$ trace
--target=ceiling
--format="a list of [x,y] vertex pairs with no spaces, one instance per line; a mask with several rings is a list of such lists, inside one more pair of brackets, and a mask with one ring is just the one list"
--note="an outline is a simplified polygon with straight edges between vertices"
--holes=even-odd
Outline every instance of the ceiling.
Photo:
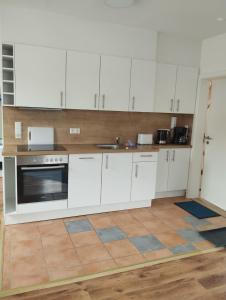
[[[0,0],[0,3],[17,7],[36,9],[65,14],[92,21],[100,21],[140,27],[149,28],[162,32],[172,33],[197,39],[201,39],[221,33],[226,32],[226,0],[135,0],[135,4],[131,7],[127,8],[111,8],[105,5],[103,0]],[[215,20],[220,17],[225,18],[222,22]]]

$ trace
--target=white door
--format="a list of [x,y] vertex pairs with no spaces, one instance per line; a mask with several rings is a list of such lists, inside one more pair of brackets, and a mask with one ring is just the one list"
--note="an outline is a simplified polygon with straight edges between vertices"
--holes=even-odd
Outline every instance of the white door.
[[204,169],[202,182],[202,186],[201,197],[208,201],[225,210],[226,210],[226,199],[225,195],[226,177],[226,138],[225,134],[226,130],[226,79],[219,79],[212,82],[212,97],[211,104],[207,112],[207,126],[205,135],[211,138],[211,140],[206,140],[205,148],[204,165]]
[[72,51],[67,51],[67,73],[66,90],[66,108],[78,109],[98,110],[99,90],[99,82],[100,60],[100,56],[95,54],[91,54]]
[[189,170],[190,156],[190,149],[173,149],[171,150],[169,166],[168,185],[168,191],[186,190],[187,189],[188,177]]
[[41,47],[31,46],[16,44],[15,49],[15,67],[16,89],[16,106],[18,106],[48,108],[65,108],[65,78],[66,56],[66,51],[56,49]]
[[195,110],[196,96],[197,91],[198,71],[196,68],[186,67],[180,66],[178,67],[177,78],[176,90],[175,101],[175,106],[174,111],[178,113],[181,113],[194,114]]
[[156,178],[157,162],[136,162],[138,163],[133,163],[132,182],[131,197],[131,201],[138,201],[151,200],[155,197]]
[[155,112],[169,113],[174,111],[175,99],[176,76],[177,72],[177,67],[176,65],[164,64],[158,64],[157,67],[156,85],[155,98]]
[[100,97],[99,108],[100,110],[119,111],[128,111],[129,103],[130,78],[131,60],[130,58],[115,57],[109,56],[102,56],[101,59],[100,85]]
[[102,179],[102,185],[101,204],[125,203],[130,201],[131,184],[132,166],[132,153],[104,153],[103,156]]
[[142,60],[132,59],[131,81],[130,104],[129,111],[146,112],[154,112],[154,93],[155,89],[156,69],[156,62],[154,61]]
[[91,206],[100,205],[101,185],[101,178],[102,158],[102,154],[80,154],[76,155],[69,155],[69,161],[68,196],[68,208]]
[[171,150],[169,149],[161,149],[159,152],[158,158],[157,173],[156,188],[156,192],[164,192],[168,190],[168,182],[169,164]]

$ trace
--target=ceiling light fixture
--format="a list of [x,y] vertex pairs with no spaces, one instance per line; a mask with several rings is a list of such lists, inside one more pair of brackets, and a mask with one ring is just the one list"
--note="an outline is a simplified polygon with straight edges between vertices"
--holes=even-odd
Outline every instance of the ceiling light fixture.
[[115,8],[126,8],[131,7],[134,3],[136,1],[132,0],[105,0],[105,4],[110,7]]
[[217,20],[219,22],[225,21],[225,18],[221,17],[218,17]]

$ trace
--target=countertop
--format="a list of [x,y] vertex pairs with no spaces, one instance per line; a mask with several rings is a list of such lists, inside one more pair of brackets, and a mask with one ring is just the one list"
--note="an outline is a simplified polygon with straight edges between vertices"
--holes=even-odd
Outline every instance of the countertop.
[[92,144],[64,144],[66,145],[62,145],[65,149],[66,150],[56,151],[32,151],[28,152],[24,151],[18,151],[17,149],[17,145],[12,145],[4,146],[2,155],[5,156],[18,156],[45,155],[49,155],[74,154],[97,153],[114,153],[137,152],[157,152],[162,148],[191,148],[191,145],[177,145],[173,144],[161,145],[152,145],[138,146],[135,148],[131,148],[127,149],[125,148],[113,149],[108,149],[98,148],[96,145]]

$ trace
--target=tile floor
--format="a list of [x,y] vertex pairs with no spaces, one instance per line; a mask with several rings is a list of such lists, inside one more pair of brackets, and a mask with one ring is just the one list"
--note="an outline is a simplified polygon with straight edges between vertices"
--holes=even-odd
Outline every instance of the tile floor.
[[198,250],[213,248],[214,246],[199,235],[198,231],[226,225],[226,218],[219,217],[202,220],[197,219],[175,205],[174,202],[184,200],[180,198],[156,199],[151,208],[146,208],[76,217],[57,220],[45,221],[25,224],[5,226],[3,278],[3,288],[7,289],[45,283],[52,281],[90,274],[112,269],[136,264],[165,257],[192,252]]

